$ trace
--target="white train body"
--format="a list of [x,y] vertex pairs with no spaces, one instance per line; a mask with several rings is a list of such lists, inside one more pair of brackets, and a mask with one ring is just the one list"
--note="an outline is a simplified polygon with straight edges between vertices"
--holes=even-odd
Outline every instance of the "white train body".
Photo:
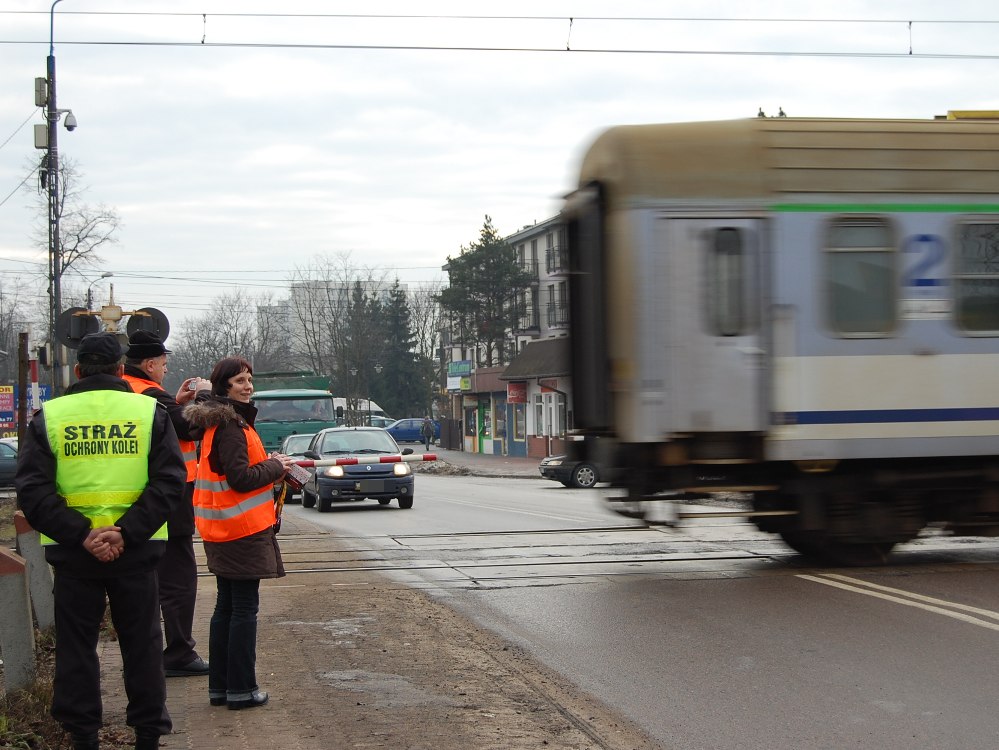
[[760,526],[778,531],[796,548],[844,561],[868,559],[937,521],[963,533],[994,533],[999,527],[999,303],[999,120],[830,120],[765,119],[613,128],[598,138],[583,161],[579,186],[564,208],[570,252],[575,426],[588,437],[581,451],[609,451],[634,502],[660,494],[739,490],[755,493]]

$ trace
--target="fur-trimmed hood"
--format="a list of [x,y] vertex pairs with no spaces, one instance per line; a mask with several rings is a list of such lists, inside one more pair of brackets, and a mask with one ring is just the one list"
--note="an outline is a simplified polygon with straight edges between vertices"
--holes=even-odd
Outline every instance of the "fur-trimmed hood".
[[[192,429],[192,433],[198,433],[198,440],[210,427],[217,427],[234,422],[238,423],[241,427],[251,425],[256,412],[255,408],[248,404],[239,404],[228,399],[208,398],[210,399],[200,399],[185,406],[183,414]],[[245,415],[238,413],[245,410],[253,412]]]

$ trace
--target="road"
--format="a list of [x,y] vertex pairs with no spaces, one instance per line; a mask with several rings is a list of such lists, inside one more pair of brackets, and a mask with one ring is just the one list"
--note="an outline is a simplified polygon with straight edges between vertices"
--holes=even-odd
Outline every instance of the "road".
[[644,527],[602,509],[598,492],[566,489],[546,481],[419,476],[415,508],[407,511],[367,504],[323,515],[296,507],[288,510],[331,525],[370,564],[441,597],[482,624],[510,639],[643,728],[670,749],[765,748],[980,748],[996,746],[999,722],[994,706],[999,682],[992,655],[999,643],[999,542],[928,536],[902,548],[889,566],[878,569],[811,569],[775,539],[734,518],[697,521],[680,531]]

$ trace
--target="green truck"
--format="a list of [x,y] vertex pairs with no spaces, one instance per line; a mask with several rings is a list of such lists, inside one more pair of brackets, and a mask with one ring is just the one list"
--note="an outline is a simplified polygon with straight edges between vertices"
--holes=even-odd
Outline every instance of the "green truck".
[[309,372],[266,372],[254,375],[254,388],[253,404],[259,410],[254,424],[267,452],[277,451],[286,437],[293,434],[311,434],[339,424],[328,378]]
[[267,372],[255,374],[253,403],[258,411],[254,425],[268,452],[278,450],[286,437],[293,434],[312,434],[322,429],[347,424],[366,424],[389,418],[377,403],[361,398],[351,403],[341,397],[334,397],[330,390],[330,379],[307,371]]

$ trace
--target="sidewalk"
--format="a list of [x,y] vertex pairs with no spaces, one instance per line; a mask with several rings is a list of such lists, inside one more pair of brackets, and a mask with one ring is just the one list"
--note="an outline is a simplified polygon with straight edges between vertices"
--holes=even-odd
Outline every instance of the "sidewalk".
[[[480,476],[541,479],[539,468],[540,459],[533,457],[518,457],[491,455],[448,450],[437,447],[432,447],[430,452],[436,454],[440,460],[447,464],[468,469],[470,474]],[[415,452],[422,452],[422,447],[418,447]]]
[[[610,750],[655,748],[643,735],[557,675],[540,668],[514,648],[426,594],[361,568],[367,553],[338,545],[335,533],[292,514],[286,515],[280,536],[286,566],[308,551],[323,550],[325,571],[292,573],[282,579],[262,581],[259,617],[257,671],[260,688],[271,694],[267,706],[239,711],[209,706],[206,677],[167,678],[168,705],[174,724],[174,733],[161,738],[161,748],[207,750],[372,748],[454,750],[544,748],[558,750],[601,747]],[[479,455],[437,450],[439,458],[451,466],[468,468],[471,474],[494,477],[538,477],[537,459]],[[101,659],[106,726],[123,727],[125,702],[117,643],[103,641]],[[194,633],[201,656],[208,658],[208,627],[214,604],[215,580],[204,568],[204,553],[199,543],[199,595]]]

